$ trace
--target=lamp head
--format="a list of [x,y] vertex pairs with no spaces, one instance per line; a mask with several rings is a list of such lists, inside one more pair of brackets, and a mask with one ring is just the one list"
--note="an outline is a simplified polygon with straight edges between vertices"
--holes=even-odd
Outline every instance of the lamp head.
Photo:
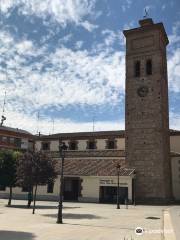
[[118,170],[121,168],[121,165],[118,163],[116,167]]
[[59,146],[59,150],[61,151],[65,151],[69,148],[68,147],[63,141]]

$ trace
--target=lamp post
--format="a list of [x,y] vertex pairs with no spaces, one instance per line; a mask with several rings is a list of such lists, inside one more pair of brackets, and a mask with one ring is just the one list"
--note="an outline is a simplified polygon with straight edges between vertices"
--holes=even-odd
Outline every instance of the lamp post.
[[134,201],[134,206],[136,206],[136,172],[134,172],[133,185],[133,189],[134,197],[133,195]]
[[59,199],[58,211],[57,222],[58,224],[62,224],[63,223],[62,218],[62,214],[63,200],[63,196],[64,180],[64,166],[65,152],[67,149],[68,148],[64,142],[60,145],[59,144],[59,149],[61,160],[61,165],[60,182]]
[[116,167],[117,169],[117,209],[120,209],[119,196],[119,178],[121,165],[119,164],[118,163]]

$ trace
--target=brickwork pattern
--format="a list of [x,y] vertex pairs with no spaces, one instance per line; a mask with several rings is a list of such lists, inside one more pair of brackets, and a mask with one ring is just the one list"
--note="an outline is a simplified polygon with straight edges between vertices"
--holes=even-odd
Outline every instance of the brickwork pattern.
[[[169,138],[168,93],[166,55],[166,50],[167,38],[162,24],[154,24],[146,19],[147,23],[146,25],[139,28],[126,31],[124,33],[126,37],[126,108],[125,112],[126,144],[126,159],[128,167],[134,167],[137,173],[136,186],[136,196],[138,201],[153,201],[153,199],[158,199],[158,201],[163,201],[171,198],[171,184],[170,149]],[[139,59],[141,63],[141,77],[134,77],[134,62]],[[148,59],[152,60],[153,71],[151,75],[147,75],[145,67]],[[138,95],[138,90],[141,86],[145,86],[149,89],[147,95],[143,97]]]

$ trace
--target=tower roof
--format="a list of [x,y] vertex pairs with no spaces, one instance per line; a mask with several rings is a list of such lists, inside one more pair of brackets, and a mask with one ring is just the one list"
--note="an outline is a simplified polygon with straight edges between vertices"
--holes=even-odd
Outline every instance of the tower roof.
[[158,23],[154,23],[152,19],[153,18],[145,18],[147,19],[143,19],[139,20],[139,23],[140,27],[127,30],[124,30],[123,32],[125,36],[126,37],[130,35],[130,34],[134,34],[141,33],[142,31],[144,32],[155,29],[159,29],[162,33],[164,37],[166,46],[169,42],[164,26],[162,22]]

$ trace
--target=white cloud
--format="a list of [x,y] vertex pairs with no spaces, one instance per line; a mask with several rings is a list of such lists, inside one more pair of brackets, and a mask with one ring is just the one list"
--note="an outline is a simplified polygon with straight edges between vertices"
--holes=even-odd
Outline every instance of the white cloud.
[[[5,62],[7,66],[8,79],[5,78],[5,70],[1,65],[0,70],[0,87],[7,90],[7,98],[6,113],[10,114],[8,118],[7,123],[15,126],[21,123],[26,129],[28,125],[33,129],[32,122],[28,122],[29,116],[39,109],[44,109],[53,107],[60,108],[70,105],[79,105],[83,106],[90,105],[103,105],[108,103],[115,104],[120,101],[119,94],[124,94],[125,72],[125,57],[123,52],[115,52],[108,54],[101,52],[95,55],[85,50],[81,50],[75,51],[62,47],[57,48],[55,52],[49,53],[45,47],[39,48],[31,41],[24,39],[20,41],[15,40],[8,32],[1,31],[0,36],[0,42],[1,46],[0,50],[1,62]],[[2,106],[4,96],[4,91],[0,91],[0,100]],[[76,124],[79,130],[81,125],[84,130],[89,124]],[[32,60],[30,64],[29,60],[29,56]]]
[[83,46],[84,42],[82,41],[77,41],[75,44],[75,48],[78,49],[79,49]]
[[135,21],[131,21],[131,22],[124,24],[123,28],[124,30],[128,30],[132,28],[135,28]]
[[94,31],[93,30],[98,28],[98,25],[91,24],[90,22],[86,21],[85,21],[80,24],[80,25],[90,32]]
[[[5,126],[15,127],[16,128],[25,129],[30,132],[34,134],[38,133],[39,131],[43,134],[49,134],[61,132],[75,132],[92,131],[93,129],[93,123],[91,122],[76,122],[69,119],[62,118],[54,119],[54,126],[52,120],[52,119],[45,117],[40,116],[39,120],[39,124],[38,121],[36,113],[32,115],[28,114],[26,115],[22,113],[18,112],[9,111],[6,113],[7,119],[4,123]],[[95,131],[116,130],[124,129],[124,121],[122,120],[120,121],[98,121],[94,123],[95,128],[94,129]]]
[[168,37],[170,42],[169,50],[168,63],[168,68],[169,84],[170,90],[176,92],[180,92],[180,80],[179,82],[180,76],[180,37],[180,21],[176,22],[175,23],[172,30],[172,34]]
[[168,63],[168,68],[169,82],[169,86],[171,90],[172,91],[176,92],[180,92],[180,48],[178,49],[177,49],[173,52],[171,56],[169,56]]
[[56,22],[60,24],[61,26],[65,26],[69,23],[73,23],[77,25],[81,25],[89,31],[91,31],[98,26],[95,26],[83,18],[87,17],[89,15],[93,15],[94,5],[95,7],[96,0],[40,0],[1,0],[2,10],[3,13],[8,14],[13,8],[18,7],[18,9],[19,13],[28,16],[34,15],[41,18],[45,20],[50,16],[51,20]]
[[132,1],[133,0],[123,0],[123,2],[121,8],[123,12],[126,12],[127,9],[131,7]]
[[[168,73],[169,87],[169,91],[170,89],[172,95],[174,94],[172,93],[178,94],[180,91],[180,50],[179,46],[180,42],[180,22],[178,21],[179,22],[175,22],[172,29],[172,33],[169,37],[168,35],[169,41],[169,50],[167,66],[168,66]],[[170,128],[175,129],[179,129],[180,131],[180,115],[177,110],[176,112],[175,110],[177,106],[173,109],[174,105],[170,110],[169,116],[170,118]]]
[[1,0],[1,10],[3,13],[7,13],[12,7],[14,3],[14,1],[12,0]]
[[115,43],[119,43],[117,44],[122,45],[124,46],[125,42],[125,39],[123,34],[122,31],[118,30],[120,31],[116,31],[116,32],[109,29],[106,29],[102,31],[102,35],[106,36],[105,37],[104,42],[106,46],[107,47],[111,46]]
[[19,54],[25,54],[26,55],[31,54],[33,46],[33,43],[32,42],[28,40],[25,40],[21,42],[16,45],[17,50]]
[[175,112],[170,112],[170,127],[171,129],[175,129],[180,130],[180,114],[174,113]]
[[172,29],[172,33],[169,37],[169,41],[171,46],[172,46],[177,43],[180,42],[180,21],[176,21],[178,22],[175,22]]
[[163,4],[161,8],[163,12],[165,10],[166,6],[166,4]]

